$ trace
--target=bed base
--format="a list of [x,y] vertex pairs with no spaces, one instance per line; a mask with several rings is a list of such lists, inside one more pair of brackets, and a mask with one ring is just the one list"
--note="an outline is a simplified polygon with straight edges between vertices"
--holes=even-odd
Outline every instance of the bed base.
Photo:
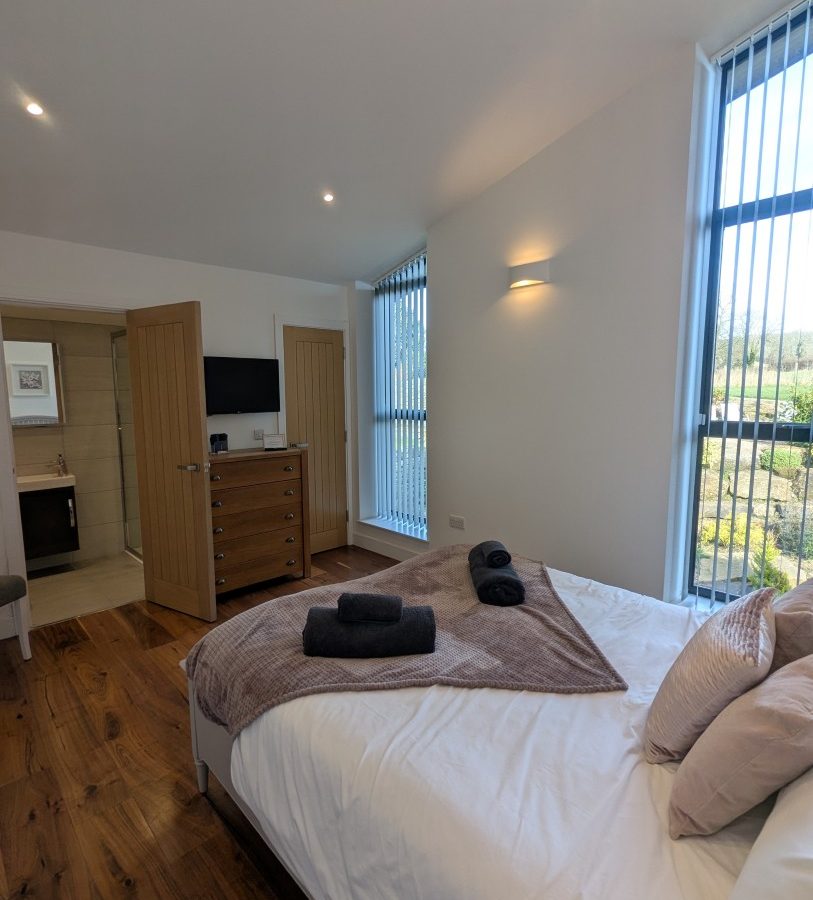
[[193,683],[188,680],[188,690],[192,749],[197,778],[198,788],[202,794],[207,794],[209,774],[213,774],[258,835],[295,882],[304,896],[312,900],[312,896],[305,888],[298,877],[284,861],[275,847],[270,843],[253,811],[248,807],[236,791],[230,775],[232,747],[235,739],[225,729],[206,718],[200,709]]

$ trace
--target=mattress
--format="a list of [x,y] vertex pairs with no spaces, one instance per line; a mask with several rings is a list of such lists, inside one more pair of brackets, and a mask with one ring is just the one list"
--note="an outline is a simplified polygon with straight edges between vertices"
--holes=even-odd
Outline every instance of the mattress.
[[553,586],[629,685],[628,692],[576,695],[440,687],[315,695],[294,700],[267,712],[240,733],[232,748],[231,776],[237,792],[256,817],[275,852],[312,898],[343,900],[522,900],[528,898],[619,900],[728,897],[765,817],[752,812],[715,836],[671,841],[667,829],[667,806],[676,765],[651,766],[641,757],[642,735],[649,706],[667,669],[702,621],[699,613],[550,569]]

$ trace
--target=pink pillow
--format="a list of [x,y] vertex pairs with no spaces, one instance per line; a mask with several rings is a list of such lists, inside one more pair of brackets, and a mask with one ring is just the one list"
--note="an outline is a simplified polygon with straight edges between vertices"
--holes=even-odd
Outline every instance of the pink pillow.
[[776,593],[773,588],[761,588],[727,605],[705,622],[688,643],[667,674],[651,706],[645,729],[645,756],[650,763],[659,763],[682,758],[713,720],[728,704],[767,676],[773,659],[775,636],[774,612],[771,603]]
[[690,751],[678,770],[673,784],[669,810],[670,835],[674,838],[686,835],[709,834],[717,831],[801,775],[813,765],[813,654],[782,667],[763,682],[734,701],[715,719]]
[[798,659],[813,653],[813,578],[804,582],[774,601],[774,608],[776,620],[776,648],[772,667],[772,671]]

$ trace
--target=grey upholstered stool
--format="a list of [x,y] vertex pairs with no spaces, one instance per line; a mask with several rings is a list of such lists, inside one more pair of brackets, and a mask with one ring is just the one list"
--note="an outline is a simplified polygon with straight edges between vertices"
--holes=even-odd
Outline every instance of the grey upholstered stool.
[[0,575],[0,608],[12,604],[15,623],[24,659],[31,659],[31,653],[27,630],[23,622],[23,614],[21,601],[27,594],[27,583],[22,577],[14,575]]

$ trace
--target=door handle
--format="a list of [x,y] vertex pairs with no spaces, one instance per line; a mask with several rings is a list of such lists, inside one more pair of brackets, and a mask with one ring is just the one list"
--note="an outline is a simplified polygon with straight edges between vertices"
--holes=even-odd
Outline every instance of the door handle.
[[69,520],[71,529],[76,527],[76,520],[73,499],[69,498],[67,501],[69,513]]
[[200,472],[200,465],[196,463],[192,464],[184,465],[178,465],[175,467],[179,470],[189,472]]

